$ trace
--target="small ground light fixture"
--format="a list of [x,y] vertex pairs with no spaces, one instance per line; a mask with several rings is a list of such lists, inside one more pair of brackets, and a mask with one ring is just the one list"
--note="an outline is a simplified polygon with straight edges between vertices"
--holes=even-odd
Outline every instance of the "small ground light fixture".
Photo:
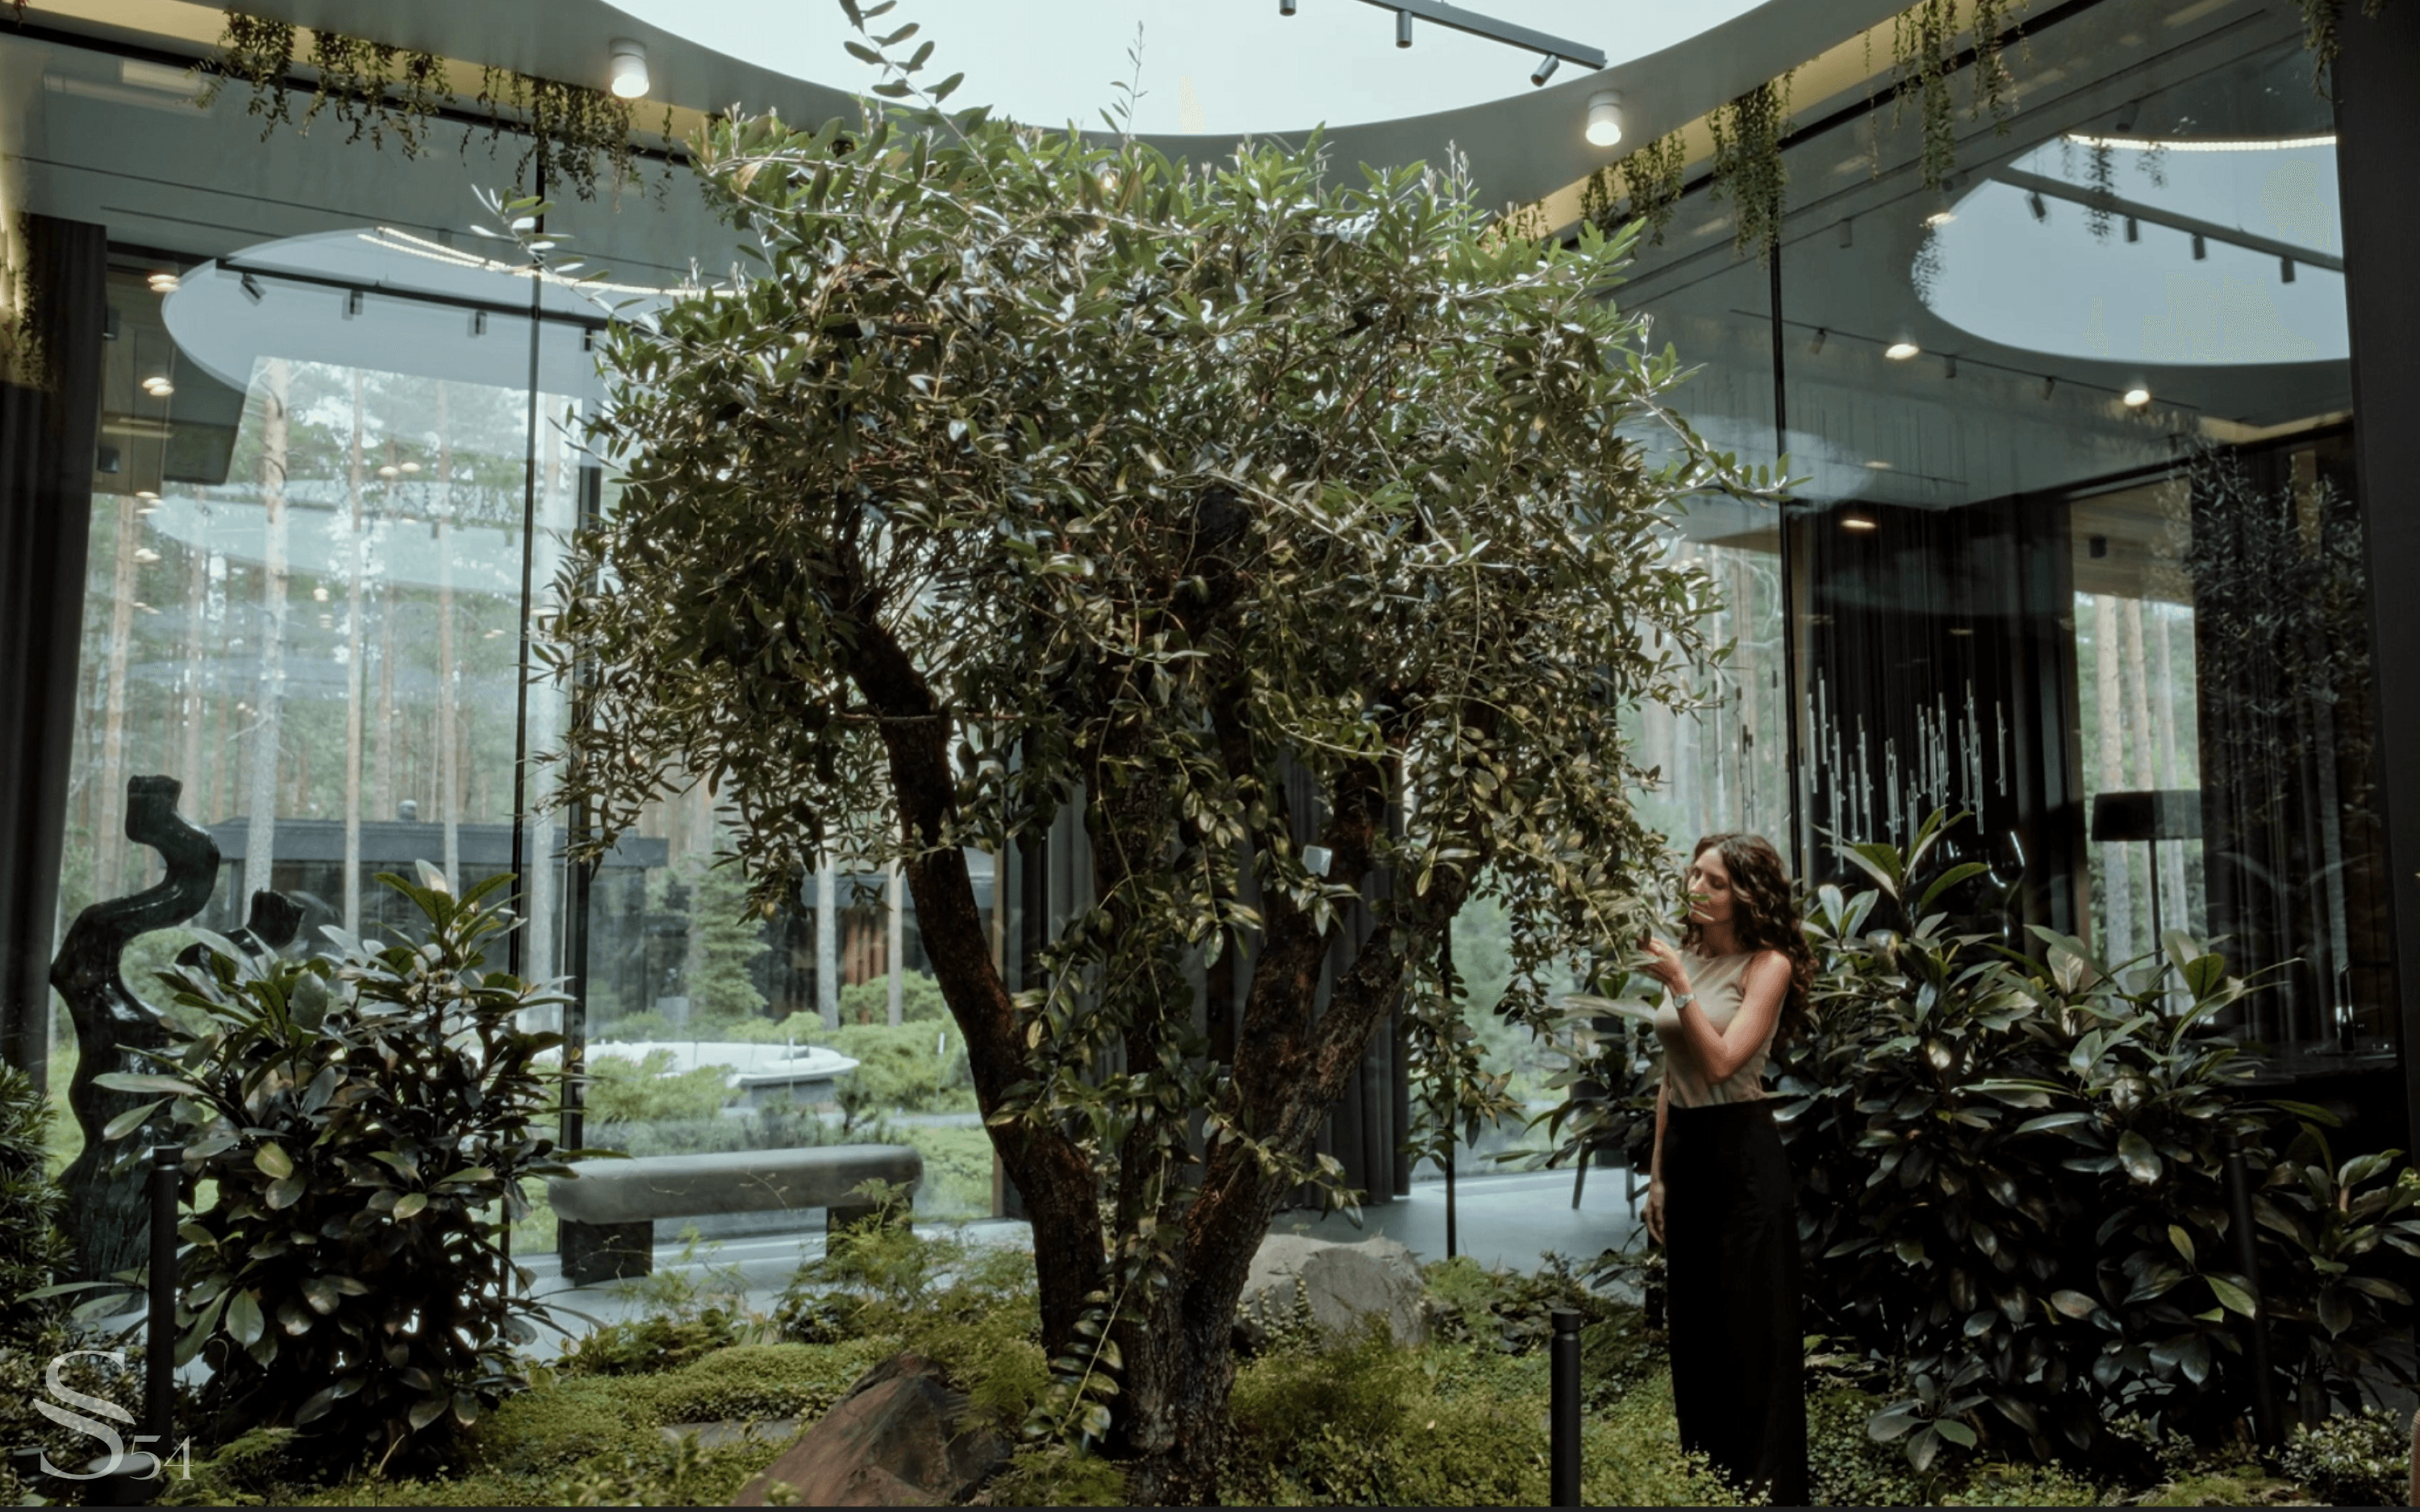
[[2152,396],[2147,386],[2137,384],[2129,388],[2122,396],[2123,403],[2130,408],[2139,409],[2149,405]]
[[1885,347],[1884,354],[1886,359],[1894,361],[1905,361],[1919,355],[1921,350],[1919,346],[1912,342],[1902,340],[1891,344]]
[[1620,109],[1621,97],[1619,91],[1606,90],[1592,93],[1588,101],[1585,132],[1586,140],[1596,147],[1606,147],[1618,145],[1622,140],[1622,122]]
[[610,45],[610,89],[615,97],[626,100],[639,99],[647,95],[651,86],[647,56],[644,45],[637,40],[626,38],[614,39]]

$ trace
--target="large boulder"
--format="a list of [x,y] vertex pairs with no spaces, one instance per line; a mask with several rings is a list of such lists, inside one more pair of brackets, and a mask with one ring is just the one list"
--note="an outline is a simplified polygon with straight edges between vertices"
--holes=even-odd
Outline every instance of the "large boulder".
[[815,1506],[886,1506],[961,1503],[982,1480],[1009,1458],[1009,1445],[985,1427],[965,1424],[966,1398],[947,1387],[928,1361],[905,1353],[875,1367],[793,1446],[745,1486],[731,1505],[766,1505],[773,1484],[787,1485],[789,1504]]
[[1421,1275],[1409,1249],[1395,1240],[1376,1236],[1352,1244],[1295,1235],[1271,1235],[1264,1240],[1254,1258],[1238,1307],[1237,1331],[1246,1346],[1258,1347],[1273,1330],[1307,1323],[1333,1338],[1366,1329],[1370,1317],[1381,1319],[1397,1343],[1417,1344],[1427,1340],[1428,1323]]

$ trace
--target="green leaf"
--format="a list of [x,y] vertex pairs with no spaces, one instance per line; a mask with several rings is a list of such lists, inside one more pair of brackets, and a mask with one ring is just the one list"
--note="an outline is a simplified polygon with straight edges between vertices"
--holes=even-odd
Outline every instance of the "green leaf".
[[2117,1153],[2120,1165],[2132,1180],[2139,1183],[2149,1184],[2159,1180],[2163,1163],[2147,1137],[2137,1131],[2129,1129],[2119,1138]]
[[2233,1281],[2215,1273],[2205,1273],[2203,1278],[2209,1285],[2217,1302],[2226,1309],[2247,1318],[2257,1317],[2257,1305],[2251,1294]]
[[415,1216],[427,1208],[429,1199],[426,1194],[416,1192],[404,1195],[396,1201],[392,1211],[392,1216],[397,1220],[407,1220]]
[[156,1100],[122,1113],[111,1120],[104,1128],[102,1137],[108,1140],[121,1139],[138,1129],[163,1104],[164,1100]]
[[240,1345],[248,1348],[258,1341],[265,1333],[265,1317],[256,1297],[250,1290],[239,1289],[231,1293],[225,1312],[225,1326],[230,1335]]
[[291,1159],[278,1143],[271,1142],[262,1146],[255,1154],[254,1164],[260,1171],[275,1180],[282,1180],[294,1175],[295,1168]]
[[179,1078],[161,1074],[133,1072],[107,1072],[93,1077],[94,1084],[112,1090],[197,1098],[203,1095],[200,1088],[190,1082]]
[[2167,1234],[2172,1244],[2189,1265],[2196,1263],[2195,1249],[2191,1236],[2180,1226],[2172,1224],[2167,1227]]
[[2089,1295],[2071,1289],[2061,1289],[2053,1293],[2050,1300],[2053,1307],[2068,1318],[2079,1319],[2088,1318],[2100,1306]]

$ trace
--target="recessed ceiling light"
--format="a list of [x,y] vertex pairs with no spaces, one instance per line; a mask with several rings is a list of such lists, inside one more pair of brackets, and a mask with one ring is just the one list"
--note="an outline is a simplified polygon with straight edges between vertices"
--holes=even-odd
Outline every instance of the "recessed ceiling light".
[[1895,361],[1904,361],[1920,354],[1921,348],[1915,343],[1900,340],[1890,345],[1885,349],[1884,354],[1887,359]]
[[176,292],[180,285],[179,276],[171,270],[151,273],[147,279],[147,285],[154,293],[164,294]]
[[172,395],[175,391],[172,381],[163,375],[156,375],[144,379],[141,386],[148,393],[155,397],[164,398]]
[[2140,408],[2149,404],[2152,396],[2147,387],[2134,386],[2124,393],[2123,401],[2129,408]]
[[1878,528],[1876,521],[1869,516],[1852,514],[1843,517],[1840,523],[1842,529],[1862,532],[1872,532]]
[[1938,227],[1951,223],[1956,219],[1955,212],[1947,208],[1942,208],[1925,216],[1923,224],[1928,227]]
[[1863,466],[1870,470],[1885,471],[1892,469],[1892,464],[1887,460],[1876,458],[1866,461]]

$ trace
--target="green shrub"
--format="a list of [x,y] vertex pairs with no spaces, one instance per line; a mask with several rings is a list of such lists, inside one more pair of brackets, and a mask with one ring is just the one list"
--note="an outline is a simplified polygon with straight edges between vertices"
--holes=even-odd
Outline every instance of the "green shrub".
[[[375,948],[346,938],[341,961],[254,958],[213,937],[200,964],[175,973],[179,1004],[208,1016],[202,1031],[173,1030],[158,1072],[105,1077],[116,1089],[158,1094],[190,1134],[184,1172],[189,1198],[179,1358],[202,1353],[212,1368],[203,1399],[219,1436],[268,1426],[300,1427],[320,1463],[334,1472],[369,1458],[402,1469],[442,1461],[456,1433],[524,1384],[514,1347],[535,1339],[529,1272],[512,1266],[503,1244],[507,1224],[526,1211],[520,1182],[569,1172],[537,1127],[552,1114],[562,1076],[540,1057],[563,1039],[519,1028],[523,1014],[558,999],[485,965],[485,947],[514,922],[482,899],[508,879],[494,877],[458,900],[426,865],[419,886],[386,877],[427,919],[428,940]],[[117,1120],[113,1133],[130,1133],[160,1105],[154,1103]]]
[[845,1078],[874,1108],[921,1112],[973,1104],[962,1091],[970,1087],[962,1038],[954,1024],[872,1024],[814,1030],[813,1041],[857,1059],[861,1066]]
[[2411,1478],[2410,1429],[2393,1411],[2369,1409],[2296,1427],[2279,1459],[2282,1470],[2328,1504],[2341,1506],[2390,1506],[2406,1504]]
[[[2227,975],[2224,959],[2174,932],[2158,960],[2110,966],[2075,939],[2039,930],[2039,958],[2006,949],[1995,935],[1947,933],[1936,907],[1979,872],[1931,858],[1945,821],[1935,814],[1906,855],[1876,843],[1848,848],[1878,886],[1855,897],[1820,887],[1807,914],[1818,958],[1814,1029],[1774,1055],[1777,1111],[1799,1183],[1807,1325],[1895,1368],[1900,1386],[1868,1426],[1923,1470],[1947,1447],[2026,1461],[2066,1453],[2130,1457],[2103,1427],[2123,1413],[2212,1443],[2231,1432],[2252,1396],[2240,1348],[2249,1284],[2235,1271],[2225,1183],[2227,1138],[2242,1140],[2257,1186],[2257,1234],[2279,1388],[2309,1418],[2361,1402],[2376,1380],[2409,1385],[2415,1377],[2407,1292],[2379,1267],[2385,1249],[2420,1255],[2420,1193],[2399,1180],[2394,1153],[2335,1164],[2319,1130],[2246,1094],[2255,1063],[2215,1020],[2252,988]],[[1631,1090],[1624,1112],[1634,1134],[1651,1127],[1653,1084],[1607,1047],[1575,1072]],[[1575,1101],[1561,1111],[1568,1124],[1615,1117]]]
[[[889,976],[843,986],[838,996],[838,1016],[843,1026],[889,1024]],[[907,971],[902,978],[902,1022],[907,1024],[939,1023],[951,1020],[946,1003],[936,979],[927,973]]]
[[638,1060],[620,1055],[597,1055],[586,1059],[584,1104],[593,1125],[712,1118],[735,1098],[726,1085],[734,1068],[721,1065],[703,1065],[687,1072],[674,1072],[675,1053],[667,1048],[656,1048]]
[[1116,1463],[1066,1445],[1053,1444],[1020,1448],[1006,1466],[985,1484],[984,1492],[990,1504],[1023,1506],[1126,1506],[1129,1503],[1125,1476]]
[[[90,1341],[77,1338],[53,1318],[40,1327],[11,1331],[13,1337],[0,1339],[0,1506],[33,1502],[38,1489],[52,1496],[73,1495],[74,1483],[56,1482],[39,1488],[30,1483],[39,1474],[39,1456],[62,1470],[80,1472],[104,1446],[76,1428],[61,1425],[39,1412],[38,1402],[66,1407],[52,1396],[47,1373],[54,1357],[85,1347]],[[132,1371],[87,1352],[63,1364],[60,1382],[74,1390],[132,1407],[140,1402],[139,1368]]]
[[27,1345],[47,1332],[59,1308],[55,1302],[28,1296],[50,1287],[70,1259],[70,1245],[56,1225],[65,1196],[47,1168],[49,1128],[53,1116],[49,1100],[23,1071],[0,1064],[0,1346]]

